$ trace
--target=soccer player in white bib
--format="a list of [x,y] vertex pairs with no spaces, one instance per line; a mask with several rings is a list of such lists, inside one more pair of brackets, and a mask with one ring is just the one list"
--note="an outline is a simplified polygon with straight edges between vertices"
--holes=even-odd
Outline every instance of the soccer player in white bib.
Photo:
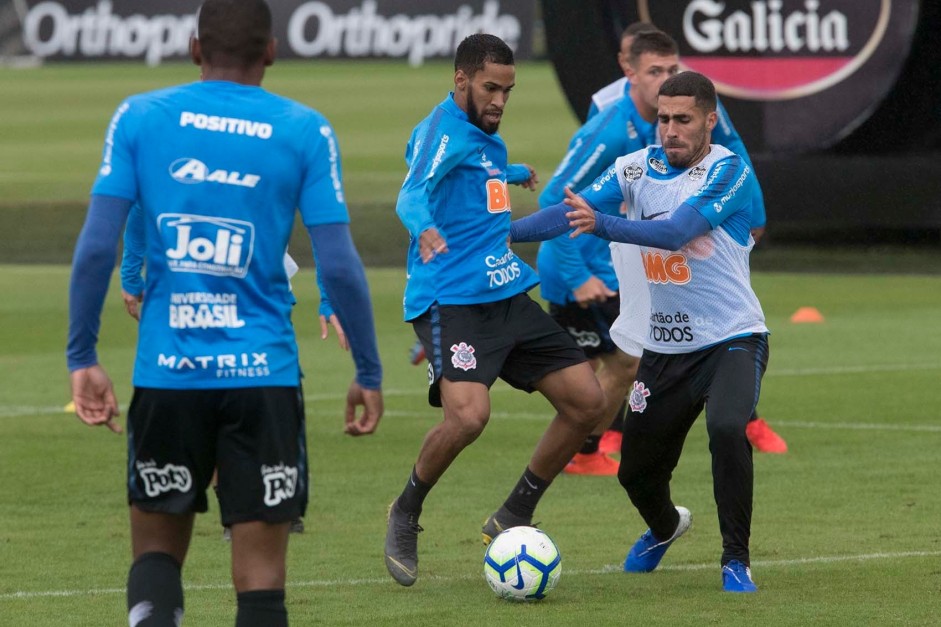
[[[631,95],[631,77],[639,71],[632,62],[632,45],[639,33],[660,30],[650,22],[634,22],[626,27],[621,36],[617,61],[625,75],[594,92],[588,114],[588,122]],[[747,148],[724,107],[721,100],[717,98],[716,112],[717,122],[712,134],[712,142],[727,148],[744,159],[754,170]],[[782,454],[788,451],[787,443],[757,412],[757,407],[746,428],[746,434],[753,446],[761,452]],[[611,242],[611,253],[618,280],[622,286],[622,293],[631,293],[628,289],[632,284],[638,287],[636,248],[627,244]],[[637,319],[638,303],[629,299],[621,299],[621,316],[611,328],[611,337],[622,350],[630,350],[632,338],[636,336],[637,326],[632,322]],[[756,183],[752,190],[753,200],[751,226],[751,233],[757,243],[764,234],[766,227],[766,215],[764,199],[760,184]],[[614,432],[605,433],[606,440]],[[651,145],[657,141],[652,138]]]
[[[649,527],[630,550],[623,566],[626,572],[650,572],[656,568],[668,547],[689,528],[692,516],[686,508],[675,506],[670,497],[670,480],[690,428],[705,407],[717,508],[723,548],[720,564],[724,591],[749,593],[758,590],[751,579],[749,547],[753,490],[752,450],[744,430],[757,401],[768,356],[767,330],[762,309],[751,287],[748,258],[754,243],[750,233],[753,173],[743,158],[709,141],[717,120],[715,88],[709,79],[695,72],[683,72],[665,81],[659,92],[658,121],[662,146],[652,146],[617,159],[603,175],[577,195],[567,189],[565,202],[513,223],[512,241],[530,241],[555,236],[574,227],[573,237],[582,233],[640,246],[652,297],[649,330],[625,421],[619,481]],[[617,208],[626,200],[629,219],[618,217]]]

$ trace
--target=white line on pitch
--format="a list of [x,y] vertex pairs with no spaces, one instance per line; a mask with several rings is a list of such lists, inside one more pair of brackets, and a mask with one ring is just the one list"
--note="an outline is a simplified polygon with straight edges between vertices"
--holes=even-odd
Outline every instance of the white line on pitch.
[[[941,556],[941,551],[909,551],[893,553],[876,553],[856,555],[827,556],[781,560],[758,560],[751,563],[753,567],[765,568],[786,567],[802,565],[890,559],[936,557]],[[0,595],[0,601],[61,597],[90,596],[124,594],[126,588],[94,588],[82,590],[19,591]],[[288,587],[297,588],[376,585],[393,584],[387,576],[370,578],[319,580],[288,582]],[[713,562],[708,563],[660,566],[661,571],[693,571],[717,569],[718,565]],[[576,569],[564,571],[568,575],[592,575],[622,572],[622,565],[608,565],[598,569]],[[231,587],[230,583],[186,585],[185,589],[189,592],[200,591],[227,590]],[[466,574],[457,576],[430,576],[425,578],[443,582],[476,579],[477,575]]]

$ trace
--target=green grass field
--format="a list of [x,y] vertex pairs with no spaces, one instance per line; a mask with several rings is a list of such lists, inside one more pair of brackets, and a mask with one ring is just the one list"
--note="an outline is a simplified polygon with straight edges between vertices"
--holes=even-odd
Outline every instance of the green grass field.
[[[291,538],[289,604],[293,625],[571,625],[575,624],[936,625],[941,591],[941,506],[937,494],[937,452],[941,446],[940,336],[935,329],[941,308],[941,277],[759,274],[754,281],[773,330],[771,360],[759,408],[788,441],[792,450],[784,456],[756,455],[756,500],[753,537],[753,572],[761,592],[744,598],[721,593],[718,566],[720,548],[703,423],[694,427],[673,482],[675,499],[694,511],[694,529],[671,549],[660,571],[635,577],[617,571],[628,547],[644,526],[614,478],[558,477],[536,514],[563,552],[563,574],[558,589],[543,603],[520,606],[497,600],[483,581],[479,526],[516,481],[550,414],[546,401],[498,385],[494,391],[494,417],[481,439],[464,453],[428,498],[420,540],[421,578],[413,589],[400,588],[387,577],[382,560],[385,507],[403,486],[424,433],[440,416],[425,403],[425,368],[408,366],[405,356],[414,335],[400,320],[401,270],[370,270],[386,376],[386,413],[377,435],[359,440],[342,435],[342,400],[352,372],[349,357],[316,336],[312,273],[305,270],[295,282],[300,301],[296,310],[308,404],[312,496],[306,534]],[[123,586],[129,561],[123,438],[101,429],[88,429],[60,408],[69,399],[62,357],[68,268],[62,266],[0,267],[0,368],[4,374],[0,435],[3,482],[0,504],[0,625],[120,625],[125,620]],[[228,583],[228,554],[214,509],[200,518],[186,571],[187,625],[232,625],[235,602]],[[100,358],[114,378],[123,408],[128,403],[135,328],[112,292],[103,323]],[[824,324],[792,325],[787,319],[799,306],[817,306],[826,317]]]
[[[629,576],[618,571],[625,554],[644,526],[614,478],[559,477],[536,513],[564,554],[560,587],[543,603],[516,606],[496,599],[483,581],[479,523],[500,504],[522,470],[551,413],[545,400],[495,386],[493,420],[482,437],[459,458],[430,496],[422,520],[420,582],[412,589],[399,588],[386,574],[381,556],[386,505],[400,492],[425,433],[440,417],[425,401],[425,369],[408,366],[405,356],[414,334],[401,320],[405,234],[394,215],[394,200],[404,172],[402,154],[409,131],[449,89],[448,64],[435,63],[416,70],[388,63],[281,63],[272,68],[266,86],[317,107],[330,118],[340,139],[354,234],[367,263],[385,369],[386,415],[376,436],[355,440],[342,434],[342,406],[352,369],[348,355],[316,336],[313,273],[306,268],[294,283],[300,300],[296,317],[307,398],[312,491],[306,534],[291,538],[288,601],[293,625],[534,625],[616,624],[687,625],[937,625],[941,611],[941,508],[937,486],[941,396],[941,253],[923,250],[793,250],[772,246],[756,252],[754,282],[772,330],[771,358],[759,409],[790,443],[787,456],[756,455],[756,502],[752,547],[757,596],[732,596],[721,593],[718,564],[720,549],[704,425],[694,427],[673,483],[675,500],[694,511],[694,525],[653,575]],[[82,220],[106,125],[116,104],[128,94],[197,78],[195,67],[110,64],[0,71],[0,419],[0,626],[126,625],[123,588],[129,563],[124,438],[83,426],[61,408],[69,400],[64,358],[67,312],[68,258]],[[547,64],[522,64],[503,128],[512,159],[532,163],[547,181],[576,125]],[[188,625],[232,625],[236,605],[228,578],[229,558],[214,509],[199,519],[185,575]],[[126,409],[136,333],[113,288],[104,316],[100,353]],[[823,324],[793,325],[787,319],[800,306],[817,306],[827,319]],[[535,208],[536,194],[514,192],[514,210],[525,213]],[[291,243],[300,262],[310,265],[303,237]]]

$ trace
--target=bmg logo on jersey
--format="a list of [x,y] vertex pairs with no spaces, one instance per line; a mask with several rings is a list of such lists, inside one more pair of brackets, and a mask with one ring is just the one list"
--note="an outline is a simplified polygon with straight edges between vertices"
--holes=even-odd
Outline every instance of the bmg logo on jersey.
[[298,467],[287,466],[282,463],[275,466],[262,465],[261,471],[265,489],[264,501],[266,506],[273,507],[295,496],[298,483]]
[[250,222],[225,218],[187,214],[160,214],[158,218],[158,227],[166,247],[165,252],[169,270],[176,272],[188,272],[244,278],[247,274],[253,251],[254,237],[254,225]]
[[176,490],[184,493],[189,491],[192,486],[192,477],[188,467],[168,464],[162,467],[157,467],[156,462],[151,461],[140,461],[136,463],[137,472],[143,483],[145,492],[148,497],[155,497],[172,490]]

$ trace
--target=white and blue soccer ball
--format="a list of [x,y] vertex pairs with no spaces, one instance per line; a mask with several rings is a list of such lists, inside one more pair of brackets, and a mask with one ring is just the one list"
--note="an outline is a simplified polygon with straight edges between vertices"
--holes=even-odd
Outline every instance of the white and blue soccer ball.
[[537,528],[525,526],[520,526],[507,529],[496,536],[489,545],[484,556],[484,571],[486,580],[494,592],[502,598],[515,601],[530,601],[541,600],[557,585],[561,572],[561,556],[557,547],[547,534]]

